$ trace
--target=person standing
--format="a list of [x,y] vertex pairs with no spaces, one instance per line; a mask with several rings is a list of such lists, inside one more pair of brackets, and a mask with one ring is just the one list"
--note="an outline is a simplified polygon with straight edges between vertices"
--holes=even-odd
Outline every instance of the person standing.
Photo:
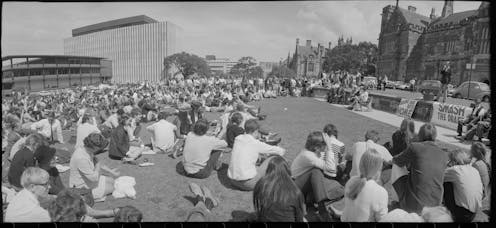
[[[443,68],[440,73],[441,73],[441,77],[442,89],[441,87],[442,102],[445,103],[447,97],[448,85],[451,81],[451,74],[450,63],[449,61],[444,64]],[[438,96],[438,101],[439,99],[439,94]]]

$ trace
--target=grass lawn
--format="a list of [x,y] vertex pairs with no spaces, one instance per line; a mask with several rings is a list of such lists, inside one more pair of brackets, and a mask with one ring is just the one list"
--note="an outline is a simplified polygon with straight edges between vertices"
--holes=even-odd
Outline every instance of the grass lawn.
[[[173,159],[165,155],[144,155],[149,161],[156,164],[150,167],[142,167],[125,164],[108,159],[107,152],[98,156],[106,164],[111,167],[118,167],[122,176],[131,176],[135,178],[137,183],[135,187],[137,194],[137,199],[115,199],[110,195],[105,202],[95,204],[96,209],[105,209],[128,205],[133,205],[144,213],[144,221],[184,221],[189,212],[193,207],[193,196],[188,187],[188,182],[194,182],[198,184],[207,186],[220,200],[220,205],[212,211],[212,216],[217,221],[238,221],[244,218],[248,213],[253,212],[252,199],[252,192],[245,192],[232,189],[228,182],[227,175],[227,165],[229,161],[229,153],[221,159],[227,164],[218,172],[214,171],[210,177],[202,180],[185,177],[178,172],[178,165],[182,158]],[[365,132],[369,129],[375,129],[380,132],[381,144],[391,140],[391,136],[396,127],[358,115],[347,110],[341,109],[310,98],[295,98],[283,97],[276,99],[265,100],[253,104],[262,106],[262,111],[268,117],[261,123],[273,132],[277,132],[282,138],[281,146],[287,149],[286,159],[291,162],[303,147],[307,136],[312,131],[321,131],[325,124],[332,123],[337,126],[339,133],[339,139],[345,143],[346,149],[350,149],[353,143],[364,139]],[[207,113],[207,119],[213,120],[219,117],[221,113]],[[150,136],[143,129],[141,139],[148,142]],[[69,171],[62,174],[62,181],[67,184]],[[112,219],[103,219],[101,222],[112,221]]]

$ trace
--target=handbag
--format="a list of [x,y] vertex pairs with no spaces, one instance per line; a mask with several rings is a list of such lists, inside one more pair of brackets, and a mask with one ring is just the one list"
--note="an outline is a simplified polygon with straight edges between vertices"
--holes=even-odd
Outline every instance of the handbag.
[[82,197],[84,201],[88,206],[93,207],[94,203],[95,203],[93,194],[91,190],[85,187],[81,188],[76,188],[74,187],[70,189],[73,192],[78,194]]

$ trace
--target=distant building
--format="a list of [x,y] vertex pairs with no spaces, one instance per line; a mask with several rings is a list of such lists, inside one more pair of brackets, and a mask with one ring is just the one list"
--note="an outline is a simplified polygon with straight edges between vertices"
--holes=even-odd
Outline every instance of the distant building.
[[208,55],[204,58],[210,68],[211,72],[215,74],[225,74],[229,73],[232,67],[238,63],[237,61],[233,61],[228,58],[218,58],[217,59],[215,55]]
[[322,71],[322,67],[324,60],[325,54],[330,48],[331,43],[329,41],[329,47],[327,48],[320,44],[319,43],[316,47],[311,45],[311,40],[307,40],[305,45],[301,46],[299,43],[299,38],[296,38],[296,45],[295,52],[291,60],[289,65],[296,73],[296,77],[316,77],[321,75]]
[[262,69],[264,74],[263,76],[265,77],[271,72],[274,67],[279,66],[279,62],[259,62],[259,65]]
[[[449,61],[452,72],[452,83],[456,85],[468,80],[471,74],[472,80],[489,83],[490,74],[489,69],[490,48],[489,17],[489,2],[483,2],[478,9],[453,13],[453,1],[445,1],[441,17],[435,15],[435,9],[432,9],[431,14],[427,17],[416,13],[416,7],[410,6],[406,9],[390,5],[383,8],[381,30],[379,37],[379,57],[377,65],[378,76],[386,75],[391,79],[404,81],[412,78],[423,79],[440,79],[439,72],[445,62]],[[470,63],[475,63],[475,69],[469,71],[466,66]]]
[[64,39],[64,54],[71,55],[93,56],[106,58],[112,61],[113,76],[112,81],[120,83],[143,81],[147,80],[153,82],[160,81],[165,75],[163,62],[165,57],[173,54],[177,52],[176,41],[176,35],[178,28],[173,24],[169,22],[160,22],[146,16],[142,15],[109,21],[77,28],[72,30],[72,37]]
[[2,57],[2,90],[26,89],[29,91],[37,91],[60,88],[69,88],[75,86],[91,85],[110,81],[112,77],[112,65],[111,61],[97,57],[57,55],[14,55]]

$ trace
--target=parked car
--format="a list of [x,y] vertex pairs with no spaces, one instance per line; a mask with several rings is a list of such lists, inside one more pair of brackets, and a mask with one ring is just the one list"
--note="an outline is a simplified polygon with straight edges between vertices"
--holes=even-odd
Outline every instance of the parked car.
[[384,87],[392,89],[396,89],[397,85],[397,82],[395,81],[387,81],[386,86]]
[[410,88],[410,84],[408,83],[406,83],[402,81],[397,81],[397,87],[395,88],[402,90],[408,90]]
[[429,100],[433,100],[436,95],[440,92],[442,87],[442,83],[438,80],[423,80],[417,87],[418,91],[424,95],[424,99]]
[[490,89],[488,84],[482,82],[470,81],[471,82],[467,81],[463,83],[459,86],[453,90],[453,97],[455,98],[474,99],[478,98],[485,102],[489,102],[490,98]]
[[365,78],[364,76],[362,83],[368,88],[366,89],[376,88],[378,83],[377,80],[377,78],[375,77],[370,76],[366,76]]
[[453,95],[453,93],[455,89],[453,85],[452,84],[448,84],[448,95],[447,93],[448,97],[452,97]]
[[41,91],[37,93],[41,96],[47,96],[52,95],[52,93],[47,91]]

